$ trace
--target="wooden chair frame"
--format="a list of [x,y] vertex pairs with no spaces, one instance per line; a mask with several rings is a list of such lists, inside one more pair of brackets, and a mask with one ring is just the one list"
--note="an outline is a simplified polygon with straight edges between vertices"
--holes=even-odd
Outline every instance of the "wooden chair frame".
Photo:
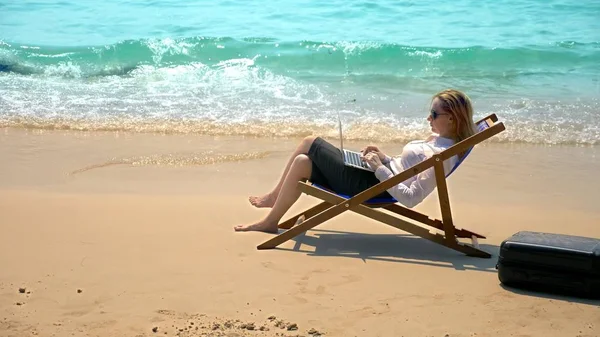
[[[322,202],[298,214],[279,224],[278,228],[287,230],[259,245],[256,249],[272,249],[289,240],[346,211],[352,211],[378,221],[463,253],[469,256],[490,258],[491,254],[479,249],[478,239],[486,239],[482,235],[463,229],[456,228],[453,222],[443,162],[448,159],[458,154],[466,151],[478,144],[505,130],[504,124],[500,122],[494,113],[477,122],[477,126],[482,122],[486,122],[487,128],[420,163],[413,166],[387,180],[383,181],[372,187],[349,198],[345,198],[302,181],[297,184],[300,191],[322,200]],[[441,212],[442,220],[432,219],[426,215],[395,203],[373,204],[366,203],[372,198],[382,193],[388,189],[432,167],[434,168]],[[421,224],[443,231],[443,234],[433,233],[427,228],[407,221],[401,217],[409,218]],[[468,238],[472,239],[472,244],[461,243],[457,238]],[[396,215],[393,215],[373,208],[384,208]]]

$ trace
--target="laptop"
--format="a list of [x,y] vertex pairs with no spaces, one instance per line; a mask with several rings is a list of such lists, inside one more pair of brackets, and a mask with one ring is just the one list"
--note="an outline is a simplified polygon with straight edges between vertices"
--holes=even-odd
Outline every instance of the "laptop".
[[375,171],[369,167],[366,162],[362,161],[361,157],[362,153],[354,151],[344,149],[343,144],[343,138],[342,125],[340,115],[338,111],[339,130],[340,138],[340,148],[342,155],[342,159],[345,165],[348,166],[368,171],[373,172]]

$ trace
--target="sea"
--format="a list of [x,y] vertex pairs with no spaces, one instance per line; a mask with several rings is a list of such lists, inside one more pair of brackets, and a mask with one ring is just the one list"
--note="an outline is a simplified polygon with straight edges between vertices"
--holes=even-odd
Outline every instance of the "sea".
[[289,138],[323,134],[336,135],[339,120],[343,121],[344,138],[386,142],[401,142],[425,136],[429,131],[427,118],[432,95],[448,87],[465,91],[474,103],[476,119],[495,112],[507,129],[491,140],[496,142],[588,146],[600,145],[600,1],[532,0],[458,0],[446,2],[395,0],[361,1],[265,0],[147,0],[77,0],[0,0],[0,128],[23,128],[45,130],[105,131]]

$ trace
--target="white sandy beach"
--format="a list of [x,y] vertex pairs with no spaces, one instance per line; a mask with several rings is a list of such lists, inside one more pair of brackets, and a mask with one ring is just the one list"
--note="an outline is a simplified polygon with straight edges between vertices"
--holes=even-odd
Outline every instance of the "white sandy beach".
[[[600,302],[505,288],[499,283],[495,267],[500,242],[520,229],[600,237],[600,182],[596,174],[600,158],[598,148],[487,143],[477,148],[448,182],[455,225],[488,236],[479,244],[494,256],[490,259],[472,258],[354,214],[343,214],[275,250],[259,251],[255,247],[272,235],[264,233],[235,233],[231,227],[259,219],[268,210],[252,208],[246,197],[266,192],[274,185],[297,139],[282,139],[70,132],[0,129],[0,336],[339,336],[600,336]],[[439,208],[435,192],[415,209],[439,218]],[[290,214],[318,201],[303,195]],[[398,152],[403,144],[382,144],[389,153]]]

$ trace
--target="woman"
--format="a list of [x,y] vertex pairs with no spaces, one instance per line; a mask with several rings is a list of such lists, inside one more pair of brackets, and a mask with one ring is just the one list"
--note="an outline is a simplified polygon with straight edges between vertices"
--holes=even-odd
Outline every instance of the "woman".
[[[285,213],[300,196],[300,192],[297,188],[298,181],[307,179],[341,194],[354,195],[387,179],[423,161],[474,134],[475,130],[472,105],[468,96],[458,90],[448,89],[434,95],[432,99],[430,113],[427,119],[434,134],[424,141],[413,141],[406,145],[399,157],[393,158],[381,152],[377,146],[371,145],[362,150],[362,159],[373,169],[375,173],[343,165],[339,149],[318,137],[306,137],[292,155],[278,183],[271,192],[259,197],[253,196],[249,198],[250,203],[256,207],[273,207],[268,215],[263,219],[253,224],[236,226],[235,231],[261,231],[277,233],[279,221]],[[436,188],[434,170],[431,168],[392,187],[378,197],[393,197],[402,204],[408,207],[414,207]],[[444,161],[444,168],[447,174],[458,160],[458,155]]]

